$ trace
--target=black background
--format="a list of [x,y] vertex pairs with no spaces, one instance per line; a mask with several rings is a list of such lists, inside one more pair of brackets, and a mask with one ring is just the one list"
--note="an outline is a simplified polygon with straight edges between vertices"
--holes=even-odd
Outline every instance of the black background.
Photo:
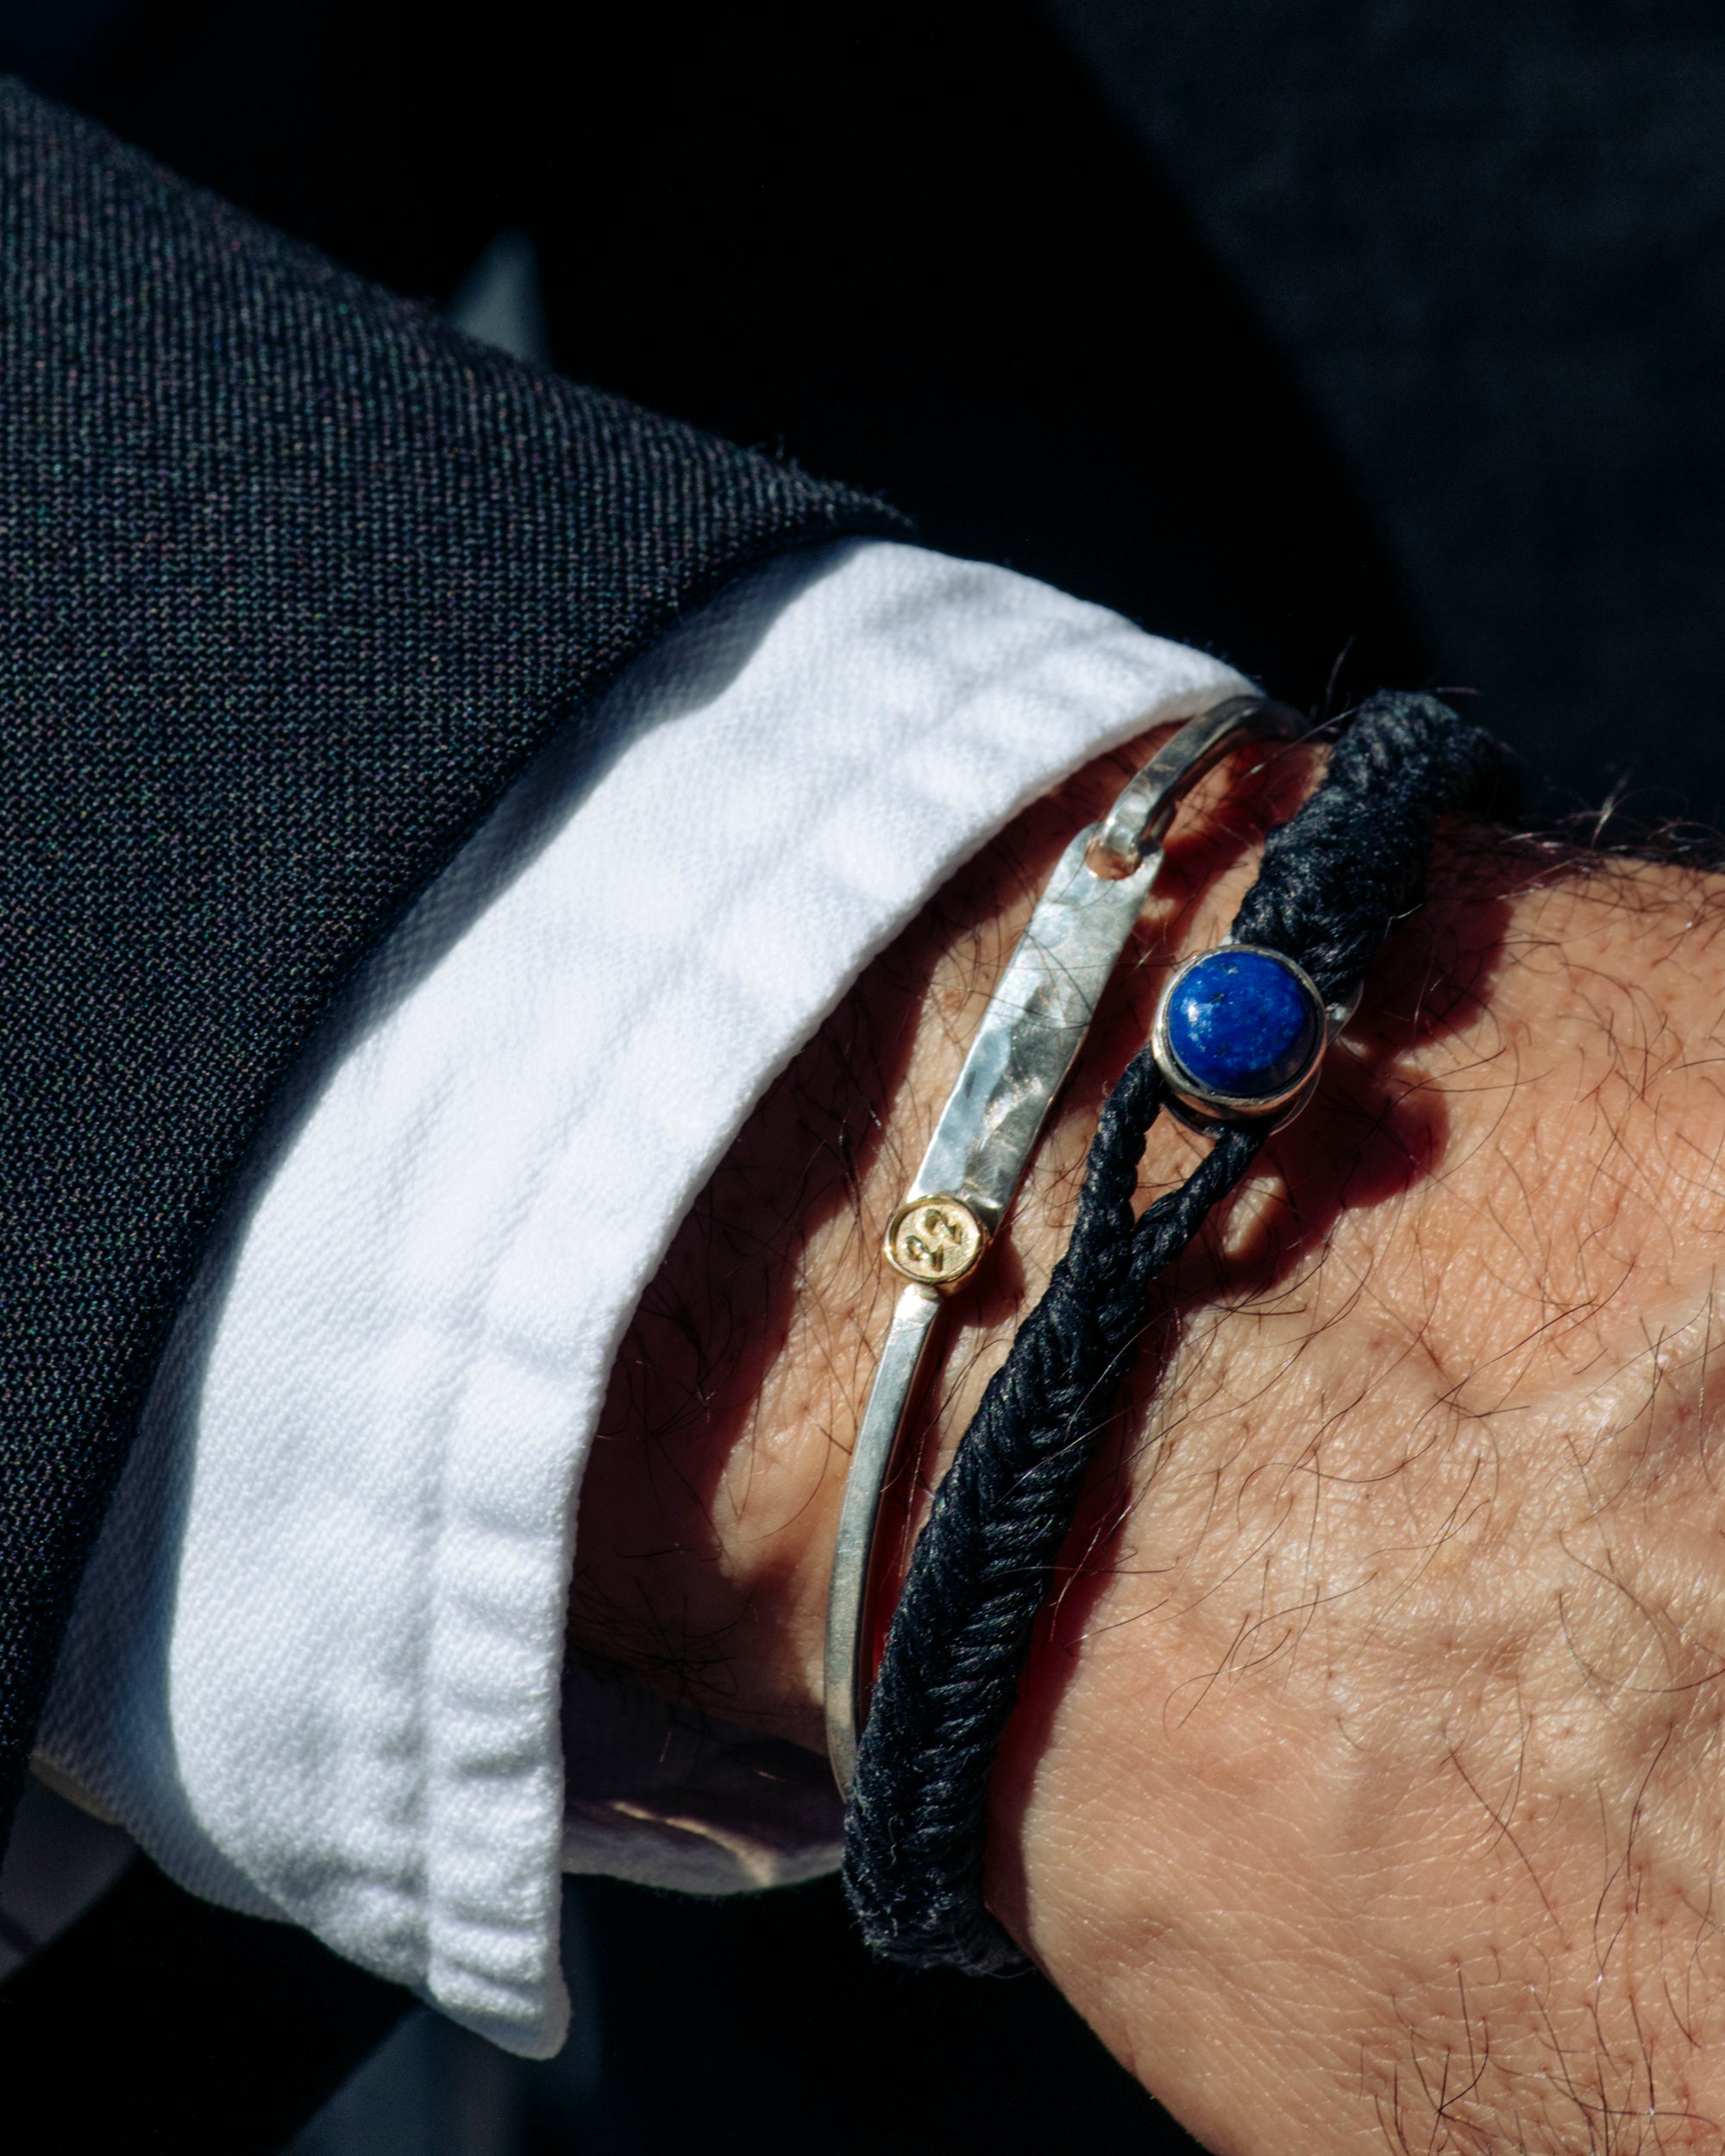
[[13,2],[15,58],[127,136],[386,283],[442,301],[499,227],[523,223],[537,241],[558,367],[894,496],[937,545],[1011,561],[1233,658],[1280,694],[1311,706],[1389,681],[1468,687],[1566,807],[1634,784],[1641,813],[1719,814],[1725,769],[1716,683],[1725,550],[1725,22],[1713,0],[1248,0],[1220,9],[1151,0],[881,0],[865,10],[646,0],[625,9],[519,0],[463,10],[383,0],[85,0]]

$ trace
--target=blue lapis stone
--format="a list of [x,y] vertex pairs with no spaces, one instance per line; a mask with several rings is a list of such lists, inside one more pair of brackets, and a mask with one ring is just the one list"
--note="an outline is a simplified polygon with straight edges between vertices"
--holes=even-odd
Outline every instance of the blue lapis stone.
[[1325,1019],[1312,991],[1290,965],[1271,952],[1225,947],[1196,961],[1177,981],[1164,1018],[1168,1046],[1186,1075],[1204,1092],[1246,1098],[1270,1097],[1283,1092],[1309,1067]]

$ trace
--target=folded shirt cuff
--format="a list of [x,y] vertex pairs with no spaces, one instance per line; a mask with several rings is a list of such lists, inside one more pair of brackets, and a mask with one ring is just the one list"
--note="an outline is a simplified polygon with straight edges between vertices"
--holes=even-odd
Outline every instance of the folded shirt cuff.
[[516,2052],[543,2056],[561,2043],[568,2013],[556,1958],[560,1865],[714,1891],[808,1875],[835,1857],[837,1816],[821,1763],[737,1732],[682,1723],[622,1681],[562,1664],[578,1485],[619,1338],[679,1223],[756,1100],[867,964],[952,871],[1025,805],[1103,749],[1240,686],[1226,666],[1012,573],[882,542],[847,542],[776,561],[728,590],[628,671],[588,727],[544,754],[366,969],[295,1079],[176,1330],[74,1616],[40,1739],[43,1758],[90,1792],[185,1887],[238,1908],[290,1919]]

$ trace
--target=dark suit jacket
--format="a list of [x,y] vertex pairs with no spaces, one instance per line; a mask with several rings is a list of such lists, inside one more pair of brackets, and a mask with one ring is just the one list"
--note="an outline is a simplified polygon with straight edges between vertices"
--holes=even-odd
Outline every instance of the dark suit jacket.
[[4,527],[0,907],[6,987],[0,1070],[0,1807],[15,1797],[63,1623],[157,1353],[209,1229],[280,1076],[356,961],[436,871],[518,769],[666,624],[765,553],[843,530],[893,529],[888,513],[852,494],[489,352],[181,185],[93,128],[16,88],[0,91],[0,515]]

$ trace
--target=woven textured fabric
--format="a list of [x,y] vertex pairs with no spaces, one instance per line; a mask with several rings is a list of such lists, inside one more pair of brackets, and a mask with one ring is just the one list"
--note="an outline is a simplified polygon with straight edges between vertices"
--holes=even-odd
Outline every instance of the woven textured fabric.
[[880,505],[487,351],[170,178],[88,125],[12,86],[0,86],[0,931],[5,956],[0,1111],[0,1801],[9,1815],[60,1634],[144,1388],[201,1244],[278,1083],[342,981],[528,759],[662,628],[741,569],[775,549],[845,531],[902,529]]

